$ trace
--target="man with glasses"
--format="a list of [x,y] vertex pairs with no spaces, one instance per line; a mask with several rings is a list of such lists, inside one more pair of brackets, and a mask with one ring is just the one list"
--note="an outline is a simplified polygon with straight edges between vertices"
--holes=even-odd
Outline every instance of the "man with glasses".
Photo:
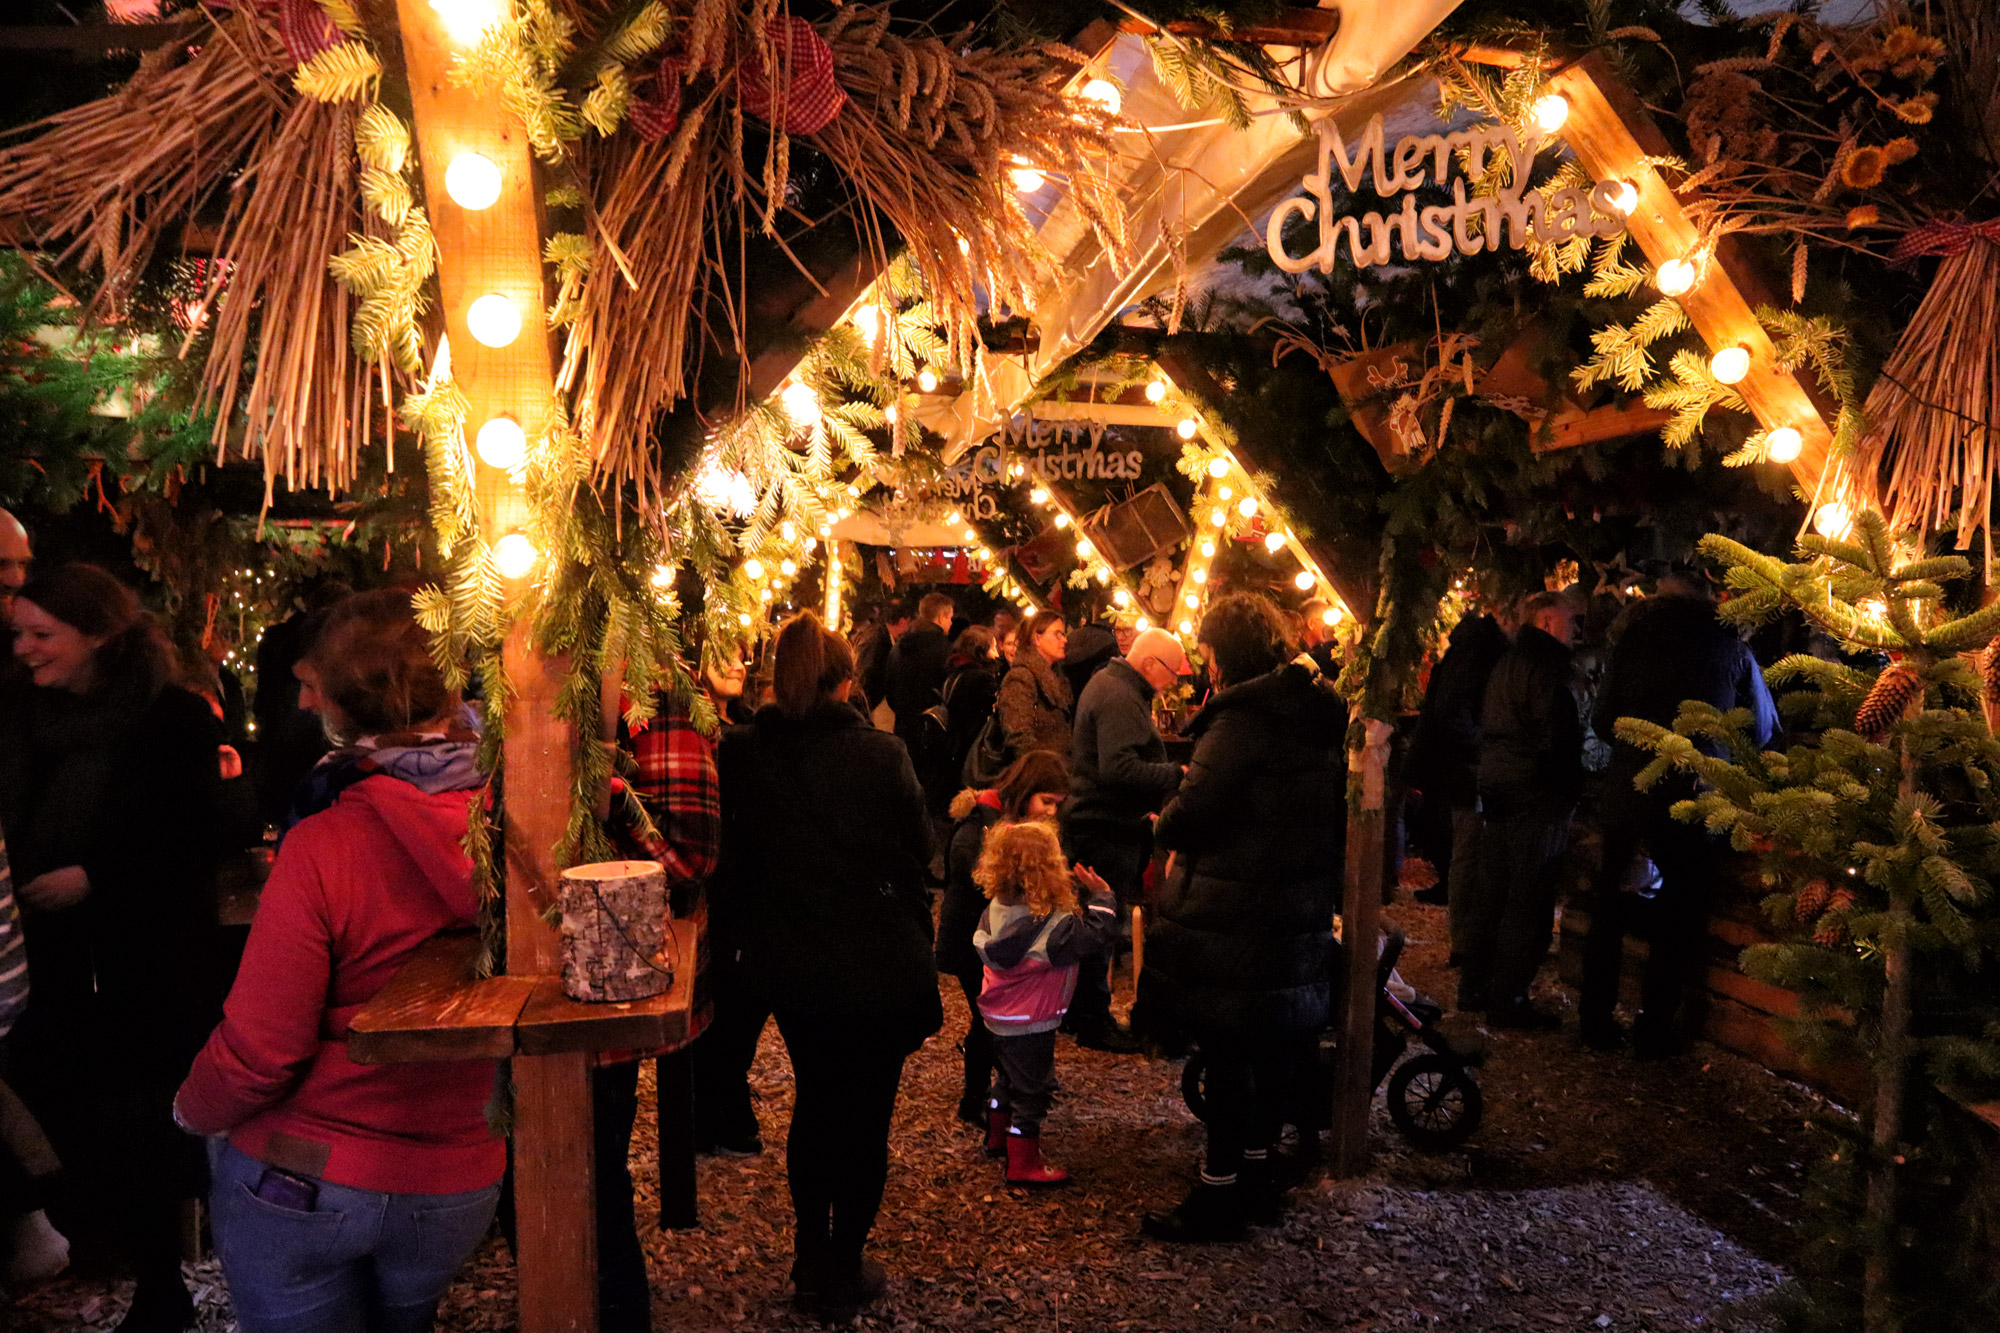
[[[1063,814],[1063,840],[1070,857],[1101,875],[1127,906],[1140,901],[1144,872],[1152,856],[1152,819],[1181,782],[1184,769],[1170,760],[1151,713],[1155,696],[1193,673],[1180,641],[1164,630],[1150,629],[1137,635],[1127,656],[1113,659],[1091,677],[1077,702],[1071,751],[1071,794]],[[1065,1026],[1076,1033],[1080,1046],[1128,1053],[1138,1048],[1130,1033],[1110,1014],[1109,957],[1097,964],[1085,963]]]

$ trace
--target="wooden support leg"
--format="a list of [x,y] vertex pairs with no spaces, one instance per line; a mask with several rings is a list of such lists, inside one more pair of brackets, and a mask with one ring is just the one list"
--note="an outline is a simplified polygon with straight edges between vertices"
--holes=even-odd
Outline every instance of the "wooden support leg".
[[1333,1120],[1333,1172],[1339,1177],[1355,1177],[1368,1168],[1368,1119],[1374,1091],[1373,1060],[1376,979],[1381,917],[1385,827],[1384,796],[1389,728],[1384,722],[1367,721],[1368,744],[1350,752],[1350,768],[1360,774],[1362,790],[1361,808],[1348,814],[1342,937],[1347,962],[1344,1013]]
[[520,1327],[524,1333],[591,1333],[598,1328],[597,1288],[598,1268],[589,1055],[575,1053],[515,1058],[515,1194]]
[[656,1078],[660,1223],[663,1230],[694,1228],[700,1226],[697,1205],[693,1111],[693,1052],[691,1044],[656,1061]]

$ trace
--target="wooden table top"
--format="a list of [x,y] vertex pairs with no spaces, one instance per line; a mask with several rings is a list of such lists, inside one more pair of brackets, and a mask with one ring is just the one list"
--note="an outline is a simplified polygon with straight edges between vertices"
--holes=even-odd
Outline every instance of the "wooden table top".
[[560,975],[501,975],[481,980],[472,977],[480,942],[472,932],[443,933],[427,942],[352,1020],[347,1036],[348,1055],[358,1063],[375,1064],[498,1058],[662,1046],[687,1040],[698,933],[693,922],[674,920],[681,973],[665,993],[645,1000],[622,1003],[583,1003],[563,994]]

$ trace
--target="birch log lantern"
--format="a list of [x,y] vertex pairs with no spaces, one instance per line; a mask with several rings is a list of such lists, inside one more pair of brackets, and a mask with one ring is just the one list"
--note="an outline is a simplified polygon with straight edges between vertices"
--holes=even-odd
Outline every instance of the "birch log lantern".
[[663,994],[674,982],[674,959],[666,955],[670,945],[670,912],[664,868],[655,861],[615,861],[579,865],[562,871],[560,896],[563,990],[572,1000],[596,1003],[629,1002]]

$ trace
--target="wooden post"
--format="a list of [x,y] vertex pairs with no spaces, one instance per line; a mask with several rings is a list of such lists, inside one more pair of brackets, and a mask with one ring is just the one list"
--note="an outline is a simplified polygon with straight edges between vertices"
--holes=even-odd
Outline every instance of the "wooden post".
[[[438,280],[453,377],[469,401],[468,434],[499,414],[512,416],[532,439],[544,428],[552,396],[554,360],[546,331],[542,225],[534,163],[523,127],[488,94],[456,86],[449,76],[453,53],[440,13],[425,0],[396,0],[401,52],[408,79],[426,205],[439,250]],[[514,1057],[514,1156],[520,1327],[527,1333],[566,1333],[597,1328],[595,1214],[589,1057],[582,1053]],[[555,848],[565,829],[571,796],[571,734],[555,715],[561,668],[535,652],[525,623],[516,625],[503,650],[503,665],[514,692],[504,756],[507,972],[540,976],[560,971],[559,939],[542,915],[556,899]],[[506,474],[481,464],[476,477],[481,526],[489,541],[522,525],[526,499]],[[487,209],[469,210],[451,200],[444,177],[452,159],[468,151],[487,157],[500,171],[500,196]],[[489,294],[505,296],[521,315],[521,333],[502,347],[488,347],[473,337],[466,316],[472,301]]]
[[1364,719],[1365,743],[1349,749],[1349,772],[1360,781],[1360,801],[1348,813],[1342,939],[1346,962],[1345,1002],[1333,1115],[1333,1171],[1339,1178],[1363,1175],[1368,1167],[1368,1120],[1374,1092],[1373,1059],[1376,981],[1382,908],[1387,764],[1391,727],[1378,719]]

